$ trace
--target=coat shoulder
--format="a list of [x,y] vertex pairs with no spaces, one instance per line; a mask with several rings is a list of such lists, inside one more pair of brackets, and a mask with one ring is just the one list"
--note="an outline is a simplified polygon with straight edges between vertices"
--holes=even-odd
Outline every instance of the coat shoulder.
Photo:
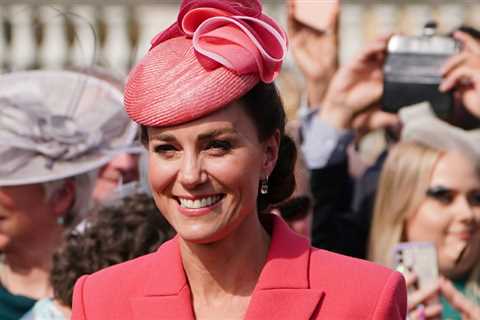
[[[88,276],[90,282],[95,282],[95,287],[100,288],[104,285],[108,286],[111,289],[116,286],[123,286],[125,282],[130,282],[135,280],[139,277],[144,277],[146,269],[149,268],[150,263],[155,259],[156,252],[154,252],[125,262],[114,265],[98,271]],[[118,281],[118,279],[122,279],[122,281]]]
[[129,318],[131,311],[127,303],[131,297],[143,295],[145,279],[158,251],[141,257],[106,268],[89,275],[85,275],[80,278],[75,285],[73,296],[73,309],[72,320],[82,320],[92,316],[97,319],[112,319]]
[[310,258],[310,284],[312,288],[324,290],[325,294],[322,311],[335,315],[349,316],[360,319],[401,319],[405,319],[406,309],[406,293],[405,282],[401,274],[385,267],[365,260],[349,257],[323,250],[312,248]]
[[373,280],[378,280],[375,282],[381,282],[381,279],[386,280],[394,271],[381,265],[368,261],[343,255],[320,249],[312,248],[310,258],[310,264],[312,275],[324,273],[333,273],[338,274],[341,278],[362,277],[369,277],[373,276]]

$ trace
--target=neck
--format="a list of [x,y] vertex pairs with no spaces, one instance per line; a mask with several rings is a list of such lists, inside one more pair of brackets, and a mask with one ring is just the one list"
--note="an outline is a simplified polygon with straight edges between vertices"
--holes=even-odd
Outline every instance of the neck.
[[57,235],[53,235],[36,244],[22,246],[13,248],[12,247],[5,250],[2,263],[0,267],[0,282],[8,291],[14,294],[21,295],[35,299],[40,299],[51,295],[51,288],[49,280],[49,275],[52,263],[51,259],[60,241],[61,232],[55,233]]
[[65,305],[60,301],[56,299],[54,299],[53,302],[58,311],[60,311],[64,317],[66,319],[70,319],[72,315],[72,311],[70,307]]
[[269,236],[260,223],[256,214],[251,214],[227,238],[213,243],[205,244],[197,244],[180,240],[180,247],[183,263],[193,296],[194,301],[221,301],[221,298],[237,296],[250,297],[253,291],[267,257],[270,240]]

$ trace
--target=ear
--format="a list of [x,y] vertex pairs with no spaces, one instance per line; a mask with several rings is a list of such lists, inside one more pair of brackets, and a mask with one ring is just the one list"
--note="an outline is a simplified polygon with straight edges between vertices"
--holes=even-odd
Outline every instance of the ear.
[[277,129],[272,136],[269,137],[264,143],[264,148],[265,155],[263,165],[262,164],[263,177],[270,176],[272,172],[275,167],[278,157],[279,150],[280,144],[280,131]]
[[75,185],[71,179],[65,181],[65,183],[62,188],[59,188],[53,195],[49,201],[54,213],[55,217],[61,217],[67,214],[68,210],[73,206],[75,198]]

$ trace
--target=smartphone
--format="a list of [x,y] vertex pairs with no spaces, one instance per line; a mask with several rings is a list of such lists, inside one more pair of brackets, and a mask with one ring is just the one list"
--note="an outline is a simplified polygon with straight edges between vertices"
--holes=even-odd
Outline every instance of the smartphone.
[[430,242],[406,242],[396,245],[393,251],[393,268],[403,273],[408,271],[413,271],[417,276],[417,284],[419,289],[435,286],[439,277],[436,248],[434,244]]
[[422,102],[427,101],[431,104],[436,115],[441,118],[446,120],[452,117],[454,102],[452,92],[444,93],[439,91],[438,87],[443,80],[441,72],[441,68],[449,58],[461,51],[461,43],[454,38],[437,33],[437,24],[429,21],[424,27],[422,34],[413,36],[399,35],[392,36],[388,42],[387,55],[384,66],[384,88],[381,102],[382,110],[396,114],[400,108]]
[[321,31],[325,31],[330,28],[335,19],[335,15],[336,15],[339,9],[340,4],[340,0],[293,0],[293,13],[295,18],[300,22],[314,29]]

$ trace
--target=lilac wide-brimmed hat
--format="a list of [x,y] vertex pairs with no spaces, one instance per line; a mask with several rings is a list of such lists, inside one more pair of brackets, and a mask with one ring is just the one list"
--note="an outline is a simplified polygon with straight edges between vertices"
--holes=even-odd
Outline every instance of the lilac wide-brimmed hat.
[[111,83],[86,74],[67,71],[42,71],[38,70],[4,74],[0,76],[0,141],[0,186],[12,186],[47,182],[74,176],[94,170],[107,163],[118,153],[128,149],[137,134],[137,125],[128,118],[123,109],[121,91]]
[[125,90],[125,108],[130,118],[142,125],[160,127],[176,125],[197,119],[218,110],[244,95],[260,81],[270,83],[275,79],[279,72],[287,51],[287,39],[284,31],[274,20],[262,13],[262,6],[258,0],[184,0],[181,5],[177,21],[166,30],[155,37],[150,50],[131,72]]

